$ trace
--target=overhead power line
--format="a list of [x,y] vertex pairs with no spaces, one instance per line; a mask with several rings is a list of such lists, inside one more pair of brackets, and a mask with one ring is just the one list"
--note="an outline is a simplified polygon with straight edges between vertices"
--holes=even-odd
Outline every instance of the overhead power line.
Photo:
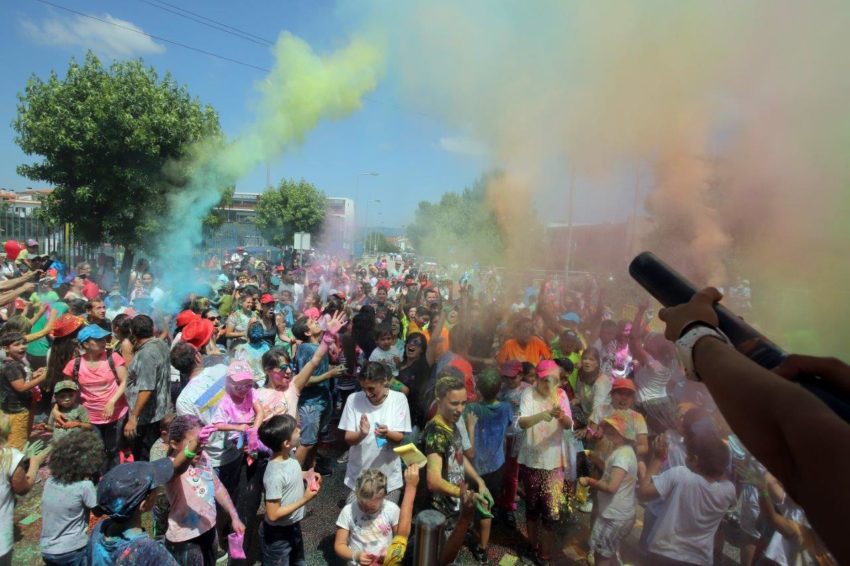
[[229,57],[187,44],[144,32],[137,29],[112,22],[99,17],[88,14],[45,0],[36,0],[37,2],[84,17],[134,33],[200,53],[246,67],[269,73],[270,69],[239,60]]
[[272,46],[273,42],[261,37],[206,17],[160,0],[139,0],[139,1],[156,8],[211,28],[216,30],[262,46]]

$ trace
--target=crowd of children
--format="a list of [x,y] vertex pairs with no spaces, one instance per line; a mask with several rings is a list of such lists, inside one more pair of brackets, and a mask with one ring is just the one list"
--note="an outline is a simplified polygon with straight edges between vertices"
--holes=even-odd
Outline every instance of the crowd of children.
[[[724,539],[740,525],[740,564],[790,564],[825,556],[800,510],[729,432],[699,384],[684,380],[670,344],[655,332],[645,304],[638,304],[629,320],[616,321],[594,285],[545,282],[512,296],[508,283],[485,271],[450,282],[420,271],[412,259],[382,259],[368,267],[348,266],[328,257],[307,267],[274,267],[238,252],[234,261],[214,271],[209,295],[188,297],[171,321],[167,290],[156,288],[147,263],[134,272],[133,300],[124,306],[118,288],[96,292],[80,305],[71,285],[27,308],[47,332],[49,349],[44,359],[27,355],[27,345],[45,337],[13,326],[0,328],[0,393],[0,566],[12,563],[14,498],[31,490],[42,462],[48,462],[41,503],[43,562],[58,565],[145,564],[211,565],[228,553],[231,563],[306,564],[303,521],[335,464],[324,447],[342,444],[346,496],[337,518],[333,552],[339,561],[354,565],[405,564],[415,515],[426,507],[445,517],[439,564],[453,562],[466,545],[475,563],[493,563],[492,541],[496,532],[509,533],[510,551],[529,563],[564,562],[564,530],[586,512],[590,527],[574,558],[602,565],[622,563],[623,555],[644,564],[713,564],[723,555]],[[153,511],[152,533],[143,529],[143,514]]]

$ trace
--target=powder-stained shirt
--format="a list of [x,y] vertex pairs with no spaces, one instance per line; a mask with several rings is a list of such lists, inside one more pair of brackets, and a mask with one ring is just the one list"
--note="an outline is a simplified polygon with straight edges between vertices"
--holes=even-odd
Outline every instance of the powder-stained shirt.
[[[555,418],[549,421],[541,421],[525,429],[524,440],[521,445],[518,457],[519,463],[530,468],[545,470],[551,470],[568,467],[568,460],[564,440],[564,426]],[[520,403],[520,417],[530,417],[544,411],[548,411],[559,405],[566,415],[571,415],[570,405],[565,392],[559,388],[554,390],[557,400],[551,396],[544,397],[538,393],[534,387],[529,387],[522,392]]]
[[467,413],[474,414],[476,418],[474,439],[475,455],[473,460],[474,468],[480,475],[492,473],[500,469],[505,462],[505,440],[507,431],[511,425],[513,413],[510,404],[506,402],[497,401],[493,403],[475,402],[466,406]]
[[365,513],[356,502],[346,505],[342,510],[337,520],[336,526],[349,531],[349,547],[353,550],[379,555],[386,551],[393,539],[393,528],[398,525],[400,514],[400,508],[394,503],[385,499],[379,511],[372,515]]
[[528,362],[536,365],[540,361],[544,359],[551,359],[552,355],[551,351],[544,341],[538,337],[531,336],[525,346],[520,345],[516,339],[510,339],[505,342],[496,357],[497,363],[502,364],[508,361],[513,361]]
[[151,539],[143,529],[131,528],[115,536],[105,536],[104,532],[113,521],[108,518],[97,523],[92,530],[87,549],[87,556],[90,566],[178,566],[177,562],[162,544]]
[[[459,485],[464,479],[463,450],[460,434],[457,428],[446,423],[438,414],[426,424],[422,434],[424,448],[423,452],[426,457],[432,454],[438,454],[442,460],[441,474],[443,479],[453,485]],[[460,507],[460,498],[446,495],[432,491],[432,506],[447,517],[453,517],[459,513]]]
[[216,510],[215,493],[221,486],[219,479],[202,455],[200,461],[189,466],[186,472],[171,479],[165,486],[170,506],[166,539],[171,542],[182,542],[198,537],[216,526]]
[[160,421],[166,414],[170,401],[170,363],[169,359],[170,353],[168,345],[160,339],[151,337],[137,351],[128,369],[126,397],[131,408],[134,408],[140,391],[153,391],[152,395],[146,404],[142,412],[138,417],[138,425],[147,424]]

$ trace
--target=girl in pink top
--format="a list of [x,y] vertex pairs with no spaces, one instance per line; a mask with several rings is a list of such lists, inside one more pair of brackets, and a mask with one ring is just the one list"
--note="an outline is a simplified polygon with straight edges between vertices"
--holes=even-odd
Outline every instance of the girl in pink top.
[[[124,394],[126,386],[127,368],[124,359],[117,353],[107,350],[106,343],[111,334],[97,325],[88,325],[80,330],[77,339],[85,351],[84,356],[72,358],[64,367],[62,374],[78,383],[82,404],[86,408],[91,422],[103,441],[107,457],[106,459],[104,473],[119,463],[119,454],[122,447],[123,429],[128,407]],[[62,418],[62,414],[55,410],[57,422]],[[108,352],[111,359],[107,359]]]
[[187,458],[191,457],[191,464],[183,474],[174,477],[164,486],[169,502],[168,527],[166,533],[166,547],[180,564],[212,566],[216,563],[216,553],[218,546],[216,531],[216,502],[229,514],[233,531],[242,535],[245,529],[227,492],[200,449],[196,453],[188,452],[187,448],[193,440],[198,438],[202,425],[197,417],[190,415],[180,415],[173,420],[168,431],[169,457],[173,458],[182,451]]
[[252,438],[256,439],[256,432],[263,421],[264,411],[261,402],[253,395],[254,382],[253,375],[247,363],[240,361],[236,361],[229,364],[225,385],[225,393],[212,420],[212,424],[220,431],[230,431],[237,434],[228,435],[231,442],[235,441],[239,444],[240,435],[245,433],[253,428]]

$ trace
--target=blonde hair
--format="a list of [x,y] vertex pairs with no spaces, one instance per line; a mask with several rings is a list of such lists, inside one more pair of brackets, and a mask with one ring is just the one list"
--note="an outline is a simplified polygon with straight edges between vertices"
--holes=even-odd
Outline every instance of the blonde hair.
[[355,495],[359,498],[368,500],[378,496],[385,496],[387,493],[387,479],[385,474],[377,469],[365,469],[356,480]]
[[13,454],[12,449],[6,446],[6,444],[11,433],[11,421],[7,415],[0,413],[0,473],[6,473],[9,469]]

